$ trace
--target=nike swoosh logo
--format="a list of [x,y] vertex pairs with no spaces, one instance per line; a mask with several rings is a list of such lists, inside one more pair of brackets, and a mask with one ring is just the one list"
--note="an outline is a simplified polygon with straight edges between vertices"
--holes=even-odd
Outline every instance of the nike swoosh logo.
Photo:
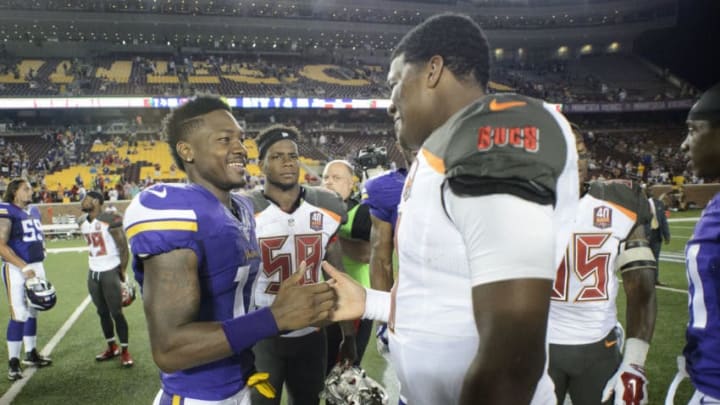
[[604,344],[606,348],[610,348],[616,345],[617,344],[617,340],[607,341],[608,340],[604,341]]
[[167,195],[167,190],[168,189],[164,188],[160,191],[158,191],[150,189],[146,190],[148,192],[158,197],[159,198],[165,198]]
[[512,108],[525,106],[528,103],[521,101],[498,102],[497,103],[497,99],[494,99],[490,102],[489,107],[490,111],[500,111]]

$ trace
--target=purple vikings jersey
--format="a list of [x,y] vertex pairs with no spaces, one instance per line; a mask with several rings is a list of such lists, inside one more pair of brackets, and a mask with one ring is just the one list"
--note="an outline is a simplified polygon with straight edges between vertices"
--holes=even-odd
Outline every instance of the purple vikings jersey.
[[704,210],[686,247],[686,266],[689,285],[689,321],[686,335],[687,344],[684,350],[687,370],[696,389],[709,396],[720,398],[720,272],[718,266],[720,262],[720,194],[717,194]]
[[394,232],[398,213],[398,206],[407,173],[406,169],[401,169],[389,171],[378,176],[370,179],[366,182],[362,193],[363,203],[369,206],[371,214],[381,220],[391,224]]
[[8,242],[8,246],[22,259],[27,263],[41,262],[45,259],[44,246],[43,247],[44,239],[39,210],[34,206],[24,210],[11,203],[0,203],[0,218],[6,218],[11,220],[11,228]]
[[[238,213],[239,220],[207,190],[201,186],[194,184],[179,185],[159,184],[146,189],[133,199],[125,214],[124,225],[133,255],[133,269],[137,280],[143,280],[143,257],[166,253],[176,249],[193,249],[198,259],[198,275],[201,297],[196,321],[224,321],[247,313],[253,284],[260,264],[252,207],[246,198],[234,194],[231,201]],[[254,361],[253,353],[249,349],[239,355],[235,355],[207,364],[173,373],[161,373],[163,390],[168,394],[197,399],[217,401],[235,394],[245,386],[245,379],[253,373]]]

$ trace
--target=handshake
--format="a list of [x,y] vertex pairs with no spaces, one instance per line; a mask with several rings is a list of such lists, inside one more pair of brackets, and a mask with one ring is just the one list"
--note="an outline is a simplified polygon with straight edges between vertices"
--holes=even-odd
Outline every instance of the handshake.
[[270,309],[275,319],[278,329],[282,331],[293,330],[315,325],[328,321],[333,322],[358,319],[363,315],[365,303],[365,291],[363,287],[344,273],[339,271],[326,262],[322,264],[323,268],[332,279],[314,284],[301,284],[307,270],[307,264],[303,261],[300,265],[298,270],[282,283],[275,299]]

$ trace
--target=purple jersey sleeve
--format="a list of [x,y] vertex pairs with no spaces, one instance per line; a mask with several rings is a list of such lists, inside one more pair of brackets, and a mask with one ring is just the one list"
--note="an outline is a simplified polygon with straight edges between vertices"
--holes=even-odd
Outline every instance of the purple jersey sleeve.
[[398,207],[406,175],[406,171],[403,169],[388,172],[367,181],[363,193],[363,199],[362,204],[369,206],[371,215],[383,221],[390,223],[394,227],[397,217]]
[[145,190],[133,200],[126,211],[123,224],[133,254],[141,257],[161,254],[177,249],[192,249],[198,255],[198,260],[202,260],[202,251],[197,240],[198,226],[197,215],[193,208],[192,194],[184,192],[180,189],[163,186],[154,186]]

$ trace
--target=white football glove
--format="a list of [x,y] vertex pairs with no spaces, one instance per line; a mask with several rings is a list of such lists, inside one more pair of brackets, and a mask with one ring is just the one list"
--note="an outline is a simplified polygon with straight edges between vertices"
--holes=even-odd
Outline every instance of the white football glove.
[[25,284],[26,288],[30,289],[34,289],[33,287],[36,285],[40,284],[40,282],[39,278],[35,277],[32,277],[26,280],[25,279]]
[[32,278],[37,277],[37,273],[34,267],[30,264],[26,264],[21,270],[23,276],[27,277],[27,275],[31,273],[32,275],[29,277]]
[[388,355],[390,351],[389,347],[388,332],[386,323],[382,323],[378,325],[376,333],[376,339],[377,349],[378,353],[384,356]]
[[643,366],[649,348],[649,344],[637,338],[629,338],[626,342],[626,347],[624,358],[616,373],[610,379],[607,383],[603,391],[602,402],[608,401],[614,392],[614,405],[641,405],[648,404],[648,380]]

